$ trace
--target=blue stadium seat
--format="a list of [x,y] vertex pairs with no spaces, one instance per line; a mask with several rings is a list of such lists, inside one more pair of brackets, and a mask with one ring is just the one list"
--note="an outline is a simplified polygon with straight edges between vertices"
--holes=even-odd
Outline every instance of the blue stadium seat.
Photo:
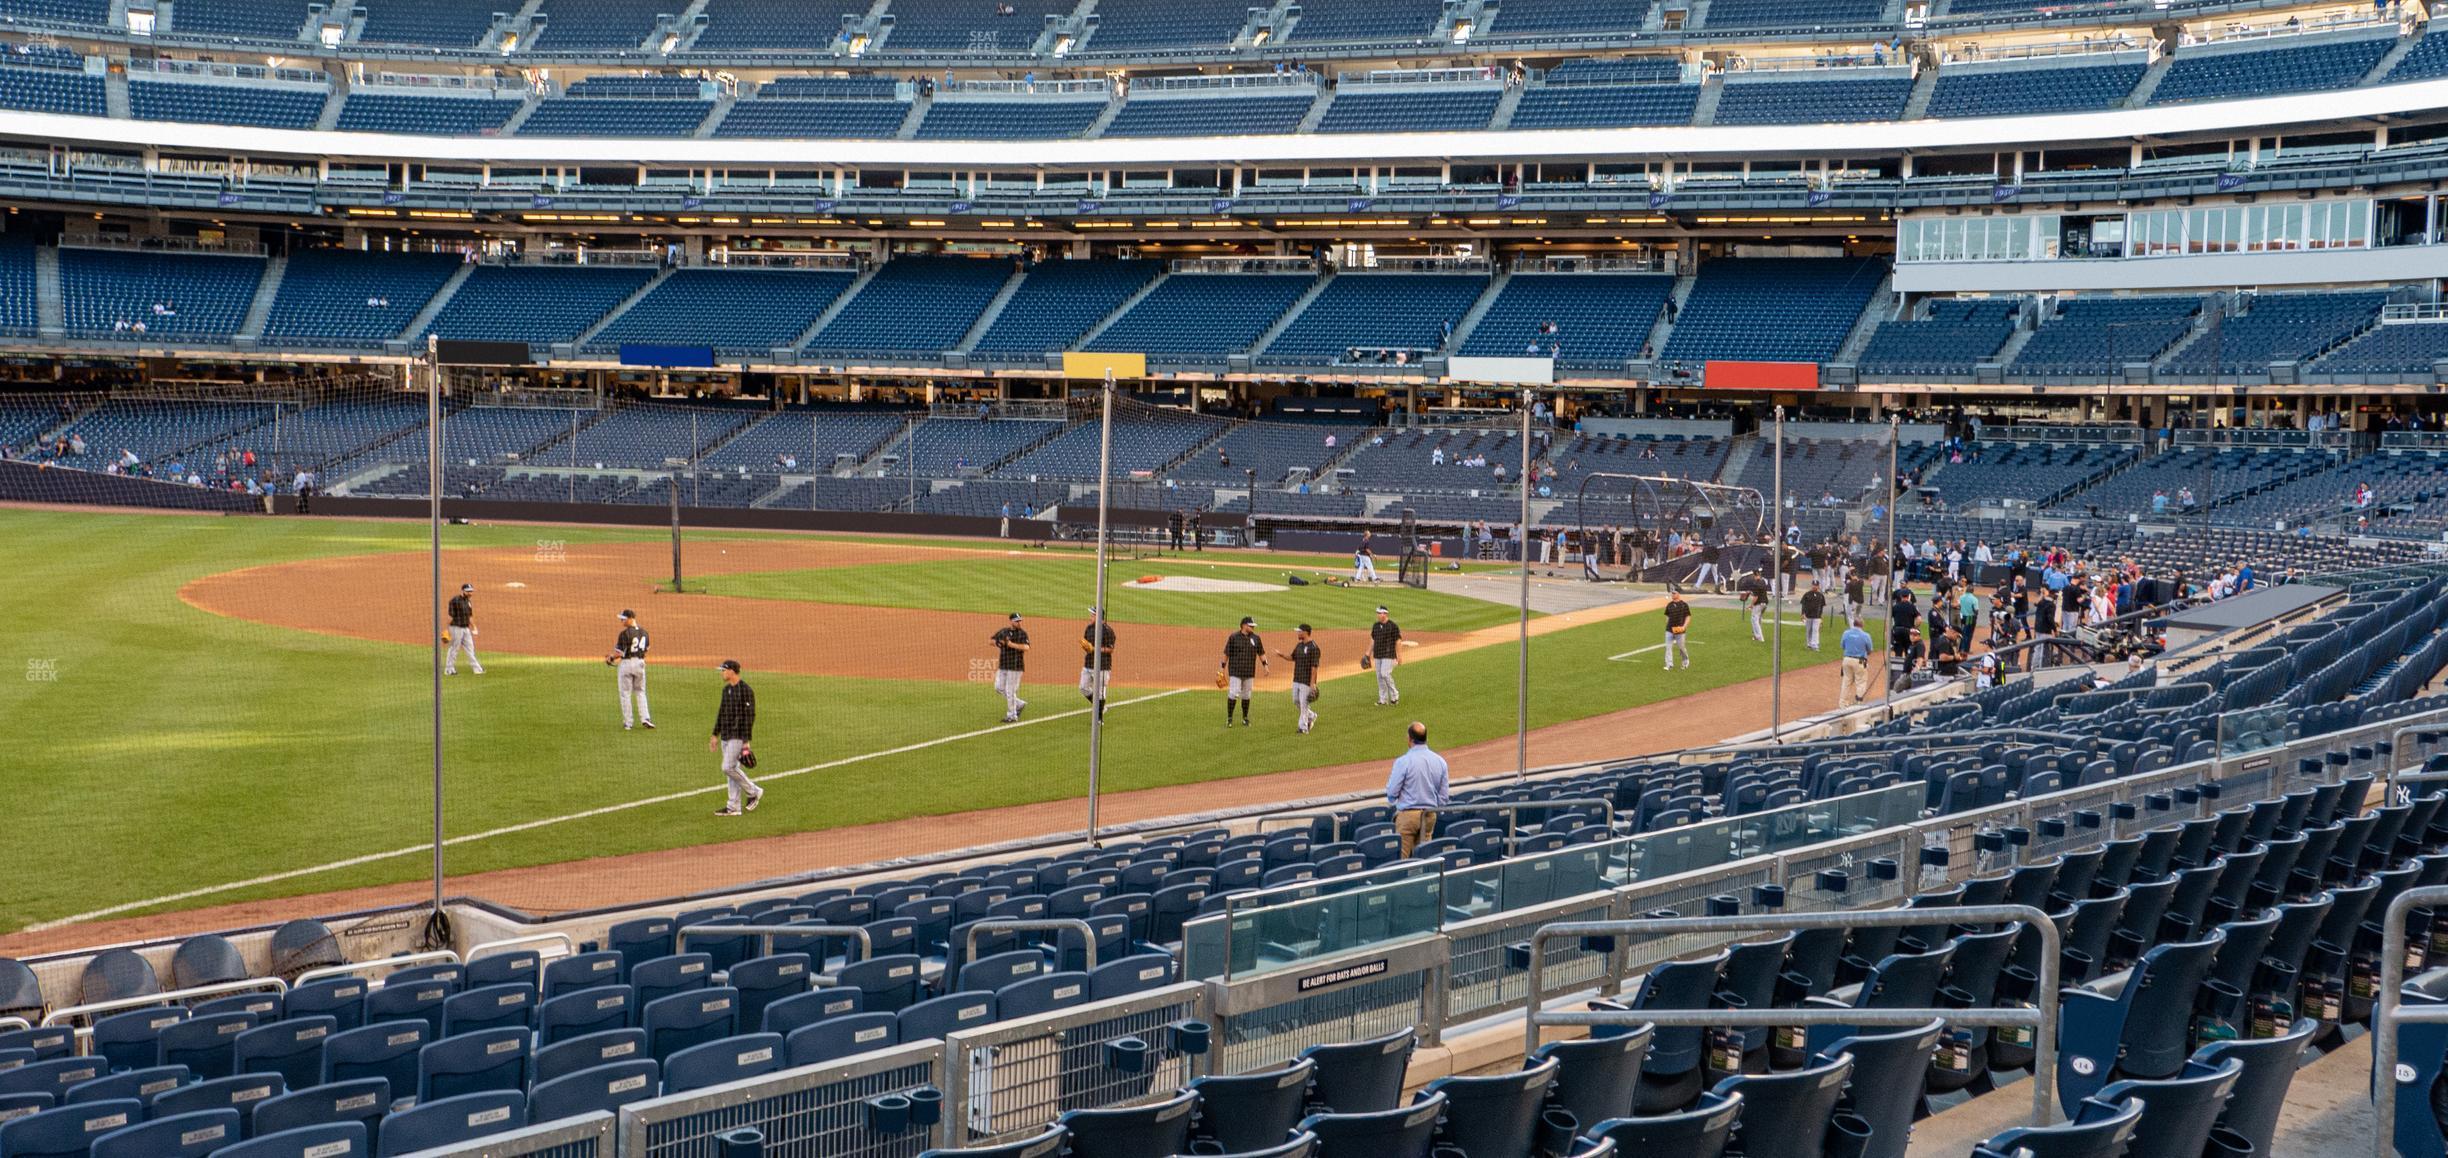
[[889,1047],[899,1043],[896,1014],[886,1012],[871,1012],[834,1017],[793,1030],[786,1037],[788,1064],[795,1068]]
[[1831,1121],[1855,1065],[1850,1055],[1839,1054],[1833,1058],[1820,1058],[1807,1068],[1783,1073],[1735,1075],[1722,1080],[1713,1092],[1720,1096],[1741,1101],[1745,1110],[1736,1122],[1732,1144],[1755,1158],[1806,1158],[1822,1154],[1832,1135]]
[[[596,951],[564,957],[548,963],[544,967],[541,992],[547,1000],[593,987],[618,985],[624,983],[623,956],[619,951]],[[661,941],[667,953],[670,942],[668,928]]]
[[404,1093],[416,1088],[420,1052],[434,1040],[430,1028],[421,1020],[413,1019],[378,1023],[332,1035],[322,1049],[320,1080],[325,1083],[348,1083],[376,1077],[386,1081],[390,1089]]
[[784,1036],[776,1033],[748,1033],[704,1043],[676,1051],[665,1060],[663,1072],[664,1093],[675,1094],[747,1079],[778,1071],[785,1053]]
[[194,1075],[181,1066],[155,1066],[139,1069],[117,1071],[69,1086],[60,1094],[60,1105],[74,1105],[131,1098],[148,1102],[153,1098],[191,1084]]
[[2044,1127],[2017,1127],[1993,1136],[1974,1149],[1974,1158],[2006,1158],[2022,1153],[2034,1158],[2116,1158],[2125,1154],[2145,1109],[2138,1099],[2114,1105],[2087,1098],[2079,1107],[2079,1111],[2068,1123]]
[[1317,98],[1314,91],[1304,90],[1296,94],[1222,97],[1191,97],[1133,96],[1100,133],[1104,138],[1133,138],[1277,135],[1295,132]]
[[919,124],[916,137],[922,140],[1041,140],[1080,137],[1108,106],[1104,97],[1088,99],[974,100],[936,100]]
[[845,965],[832,979],[833,985],[862,991],[866,1011],[894,1013],[916,1002],[920,996],[921,962],[915,954],[894,954]]
[[1608,1119],[1585,1128],[1586,1137],[1614,1142],[1620,1152],[1714,1158],[1721,1154],[1744,1107],[1739,1097],[1712,1092],[1703,1094],[1691,1109],[1654,1115]]
[[700,951],[657,958],[634,964],[629,972],[630,983],[636,992],[637,1009],[641,1011],[654,1002],[670,996],[701,990],[710,984],[713,968],[711,956]]
[[0,65],[0,107],[37,112],[98,117],[107,116],[106,86],[103,77],[61,68],[8,65]]
[[961,992],[917,1002],[903,1009],[897,1015],[899,1024],[898,1035],[903,1042],[943,1037],[954,1031],[984,1027],[996,1020],[996,996],[990,992]]
[[1787,258],[1721,259],[1703,266],[1659,356],[1665,361],[1697,364],[1713,359],[1806,362],[1823,362],[1834,356],[1868,305],[1887,269],[1876,260]]
[[366,983],[357,977],[326,977],[292,987],[285,996],[284,1009],[287,1016],[332,1016],[337,1030],[353,1029],[363,1024]]
[[1087,344],[1088,350],[1147,353],[1152,364],[1223,362],[1227,355],[1246,350],[1311,286],[1311,278],[1284,275],[1218,274],[1174,274],[1164,280]]
[[532,1080],[538,1083],[599,1066],[648,1057],[646,1031],[633,1027],[593,1033],[544,1046],[538,1049],[532,1060]]
[[250,1014],[201,1014],[162,1028],[162,1036],[153,1039],[158,1051],[149,1060],[158,1065],[185,1065],[199,1077],[227,1077],[237,1071],[230,1050],[240,1034],[255,1027],[255,1017]]
[[864,1009],[864,992],[850,988],[821,988],[769,1003],[764,1009],[758,1024],[763,1031],[787,1034],[799,1028],[828,1018],[858,1013]]
[[367,1130],[362,1123],[344,1122],[301,1127],[255,1138],[239,1145],[214,1152],[213,1158],[358,1158],[371,1153]]
[[252,1135],[249,1117],[257,1106],[288,1092],[285,1081],[275,1074],[254,1074],[219,1078],[195,1082],[155,1095],[148,1103],[148,1115],[158,1118],[217,1109],[230,1109],[241,1115],[237,1137],[243,1139]]
[[1725,83],[1712,123],[1720,125],[1813,124],[1900,120],[1914,83],[1909,74],[1898,74],[1836,79],[1820,76],[1773,77],[1763,74],[1746,80],[1730,77]]
[[1574,1113],[1576,1121],[1586,1127],[1607,1119],[1632,1115],[1641,1069],[1655,1031],[1643,1025],[1630,1032],[1543,1044],[1533,1058],[1558,1062],[1552,1096],[1555,1107]]
[[1527,1064],[1518,1072],[1479,1076],[1448,1077],[1432,1081],[1416,1098],[1421,1101],[1440,1095],[1448,1101],[1448,1121],[1444,1130],[1445,1141],[1475,1158],[1531,1158],[1535,1135],[1551,1084],[1560,1072],[1560,1063],[1551,1058]]
[[1316,1062],[1303,1057],[1284,1069],[1239,1075],[1211,1075],[1193,1080],[1189,1088],[1200,1095],[1200,1113],[1196,1128],[1198,1135],[1221,1146],[1227,1152],[1255,1151],[1278,1143],[1299,1125],[1317,1069]]
[[633,1014],[635,996],[633,988],[625,985],[610,985],[569,992],[543,1002],[536,1009],[536,1024],[541,1045],[549,1045],[606,1030],[627,1027]]
[[835,316],[807,342],[806,351],[814,356],[867,356],[933,358],[954,347],[1014,271],[1006,262],[953,257],[903,257],[885,263]]
[[1482,130],[1489,125],[1503,94],[1501,89],[1493,86],[1458,89],[1397,87],[1382,91],[1353,86],[1341,87],[1316,126],[1319,133],[1387,133]]
[[465,1033],[507,1026],[529,1028],[536,1005],[536,989],[532,984],[519,982],[488,985],[470,988],[447,999],[443,1007],[443,1037],[453,1037]]
[[233,1058],[236,1073],[278,1073],[292,1089],[303,1089],[319,1082],[323,1044],[335,1031],[336,1023],[331,1017],[318,1015],[293,1018],[243,1031],[234,1039]]
[[1399,1108],[1364,1112],[1333,1112],[1312,1114],[1301,1122],[1299,1128],[1318,1137],[1321,1148],[1330,1155],[1352,1154],[1358,1158],[1388,1158],[1425,1153],[1447,1102],[1442,1094],[1424,1094],[1419,1102]]
[[533,1039],[524,1027],[505,1027],[477,1031],[432,1042],[419,1049],[417,1087],[420,1104],[491,1091],[524,1090]]
[[1403,1079],[1417,1036],[1407,1027],[1384,1036],[1356,1042],[1319,1045],[1303,1050],[1300,1057],[1317,1065],[1312,1102],[1340,1115],[1388,1110],[1398,1105]]
[[1941,68],[1927,114],[1940,118],[2031,115],[2101,110],[2120,106],[2137,86],[2149,64],[2135,58],[2127,62],[2082,65],[2078,67]]
[[1060,1115],[1056,1124],[1069,1131],[1069,1153],[1076,1158],[1138,1158],[1189,1153],[1190,1130],[1199,1099],[1197,1092],[1185,1090],[1170,1098],[1151,1104],[1124,1108],[1071,1110]]
[[1061,1153],[1068,1138],[1067,1131],[1055,1124],[1041,1133],[1012,1142],[997,1145],[968,1148],[935,1148],[922,1151],[918,1158],[1053,1158]]
[[431,1038],[442,1037],[442,1014],[446,1002],[457,989],[451,980],[403,981],[395,977],[367,995],[364,1016],[368,1025],[401,1020],[420,1020],[426,1024]]
[[[528,1111],[536,1124],[599,1112],[616,1112],[624,1105],[656,1096],[660,1088],[661,1070],[652,1058],[606,1064],[537,1082],[529,1093]],[[718,1048],[724,1043],[712,1043],[695,1049]]]
[[105,1133],[92,1140],[91,1158],[204,1158],[218,1149],[239,1142],[239,1112],[229,1109],[219,1109],[158,1118]]
[[164,1030],[188,1017],[187,1010],[179,1008],[155,1008],[129,1011],[97,1018],[92,1024],[88,1048],[115,1067],[121,1069],[152,1064],[158,1055],[158,1039]]
[[378,1155],[387,1158],[470,1141],[520,1128],[526,1124],[525,1095],[517,1090],[496,1090],[421,1102],[414,1107],[385,1115],[378,1132]]
[[144,1121],[144,1105],[133,1098],[52,1109],[0,1123],[0,1154],[12,1158],[89,1158],[92,1142],[99,1136]]
[[329,94],[327,90],[260,81],[240,84],[178,82],[133,78],[127,84],[130,114],[138,120],[195,122],[286,129],[311,129],[316,124]]
[[523,106],[522,99],[500,99],[487,95],[447,96],[356,90],[347,94],[335,127],[341,131],[450,136],[480,136],[498,132]]
[[2149,100],[2154,105],[2342,89],[2355,86],[2395,46],[2395,37],[2365,37],[2235,51],[2219,51],[2195,47],[2178,53]]
[[640,1008],[640,1026],[647,1033],[648,1053],[658,1061],[667,1063],[673,1053],[691,1046],[732,1035],[737,1029],[738,992],[728,987],[711,987],[658,999]]
[[574,96],[543,98],[514,133],[523,137],[645,137],[682,138],[692,136],[716,105],[712,100]]

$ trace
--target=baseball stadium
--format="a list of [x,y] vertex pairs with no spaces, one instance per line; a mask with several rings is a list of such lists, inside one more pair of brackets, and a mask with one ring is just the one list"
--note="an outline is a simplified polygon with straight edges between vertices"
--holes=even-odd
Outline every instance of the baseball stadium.
[[2448,1158],[2448,278],[2448,35],[2425,0],[871,0],[0,0],[0,720],[0,1158]]

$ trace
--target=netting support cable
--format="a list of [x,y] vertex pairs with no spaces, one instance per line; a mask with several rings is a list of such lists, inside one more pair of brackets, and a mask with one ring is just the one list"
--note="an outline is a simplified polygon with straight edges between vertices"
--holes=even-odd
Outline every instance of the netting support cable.
[[[1901,497],[1898,471],[1901,413],[1890,412],[1890,459],[1886,485],[1885,555],[1888,572],[1886,593],[1892,607],[1902,575],[1895,553],[1896,506]],[[1894,619],[1892,613],[1886,621],[1882,634],[1886,640],[1882,647],[1882,662],[1886,670],[1886,687],[1884,721],[1892,721],[1895,677],[1893,649]]]
[[440,396],[441,380],[435,338],[428,334],[426,355],[418,364],[426,378],[430,574],[429,607],[431,629],[429,633],[431,696],[432,908],[437,919],[442,915],[444,894],[444,808],[442,682],[445,653],[443,644],[441,546],[443,478],[442,435]]
[[1530,475],[1534,389],[1524,388],[1518,399],[1521,414],[1520,470],[1516,477],[1520,490],[1520,533],[1521,569],[1519,591],[1517,656],[1517,784],[1526,778],[1527,754],[1529,651],[1529,606],[1531,551],[1531,488]]
[[1785,407],[1781,404],[1774,407],[1772,490],[1769,499],[1772,512],[1772,533],[1770,542],[1768,571],[1773,607],[1770,626],[1772,675],[1770,737],[1772,742],[1780,742],[1781,725],[1782,633],[1786,583],[1784,547],[1785,528],[1782,481]]
[[1103,646],[1106,628],[1113,400],[1114,376],[1109,368],[1103,376],[1101,391],[1100,444],[1097,528],[1095,547],[1095,592],[1088,651],[1092,674],[1089,697],[1092,709],[1089,734],[1087,841],[1092,848],[1099,845],[1099,800],[1103,715],[1107,693],[1107,659]]

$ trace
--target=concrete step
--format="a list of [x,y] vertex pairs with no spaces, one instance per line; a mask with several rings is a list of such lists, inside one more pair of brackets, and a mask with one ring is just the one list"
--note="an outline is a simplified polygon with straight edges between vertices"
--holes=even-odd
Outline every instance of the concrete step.
[[1169,273],[1161,273],[1117,306],[1103,318],[1079,340],[1075,348],[1085,350],[1111,325],[1135,307],[1167,280]]
[[1457,323],[1450,339],[1442,351],[1449,356],[1463,347],[1476,327],[1484,318],[1509,283],[1512,273],[1508,268],[1500,271],[1489,282],[1479,297]]
[[844,310],[848,305],[869,283],[881,267],[880,262],[864,271],[795,338],[792,344],[792,349],[804,349],[820,331]]
[[733,108],[737,98],[732,94],[726,94],[718,98],[706,117],[693,132],[692,136],[699,139],[710,138],[716,128]]
[[476,266],[472,264],[462,264],[401,332],[401,336],[413,340],[425,331],[459,289],[469,278]]
[[243,340],[255,340],[262,334],[272,307],[285,276],[287,256],[270,258],[259,282],[256,293],[244,318],[233,336]]
[[986,333],[1016,294],[1026,276],[1026,272],[1016,268],[971,326],[954,346],[954,350],[966,353]]
[[672,270],[667,268],[659,271],[643,285],[616,305],[574,339],[570,345],[573,350],[582,354],[588,343],[592,342],[598,334],[639,301],[670,277]]
[[920,124],[931,107],[931,97],[922,90],[912,101],[903,121],[896,131],[895,138],[902,140],[915,139]]
[[1489,129],[1499,131],[1508,129],[1527,86],[1508,86],[1500,100]]
[[1696,126],[1707,126],[1713,124],[1714,117],[1723,94],[1724,78],[1722,74],[1713,74],[1704,81],[1696,104],[1692,122]]
[[57,248],[50,246],[40,246],[36,250],[38,326],[41,334],[47,337],[56,337],[64,334],[64,299]]
[[2163,55],[2148,67],[2133,91],[2125,99],[2123,108],[2140,108],[2148,105],[2151,97],[2171,66],[2174,59],[2172,54]]
[[1330,269],[1328,273],[1316,279],[1292,305],[1260,337],[1248,350],[1253,359],[1259,356],[1307,309],[1333,280],[1335,275]]

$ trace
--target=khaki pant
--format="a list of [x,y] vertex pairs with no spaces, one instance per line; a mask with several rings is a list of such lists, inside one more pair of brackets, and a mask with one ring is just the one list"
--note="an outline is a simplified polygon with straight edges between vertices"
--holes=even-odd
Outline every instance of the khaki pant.
[[1865,660],[1847,657],[1840,662],[1839,709],[1862,703],[1871,689]]
[[1433,810],[1409,809],[1395,813],[1395,828],[1400,844],[1400,856],[1406,859],[1410,857],[1418,845],[1433,838],[1438,816]]

